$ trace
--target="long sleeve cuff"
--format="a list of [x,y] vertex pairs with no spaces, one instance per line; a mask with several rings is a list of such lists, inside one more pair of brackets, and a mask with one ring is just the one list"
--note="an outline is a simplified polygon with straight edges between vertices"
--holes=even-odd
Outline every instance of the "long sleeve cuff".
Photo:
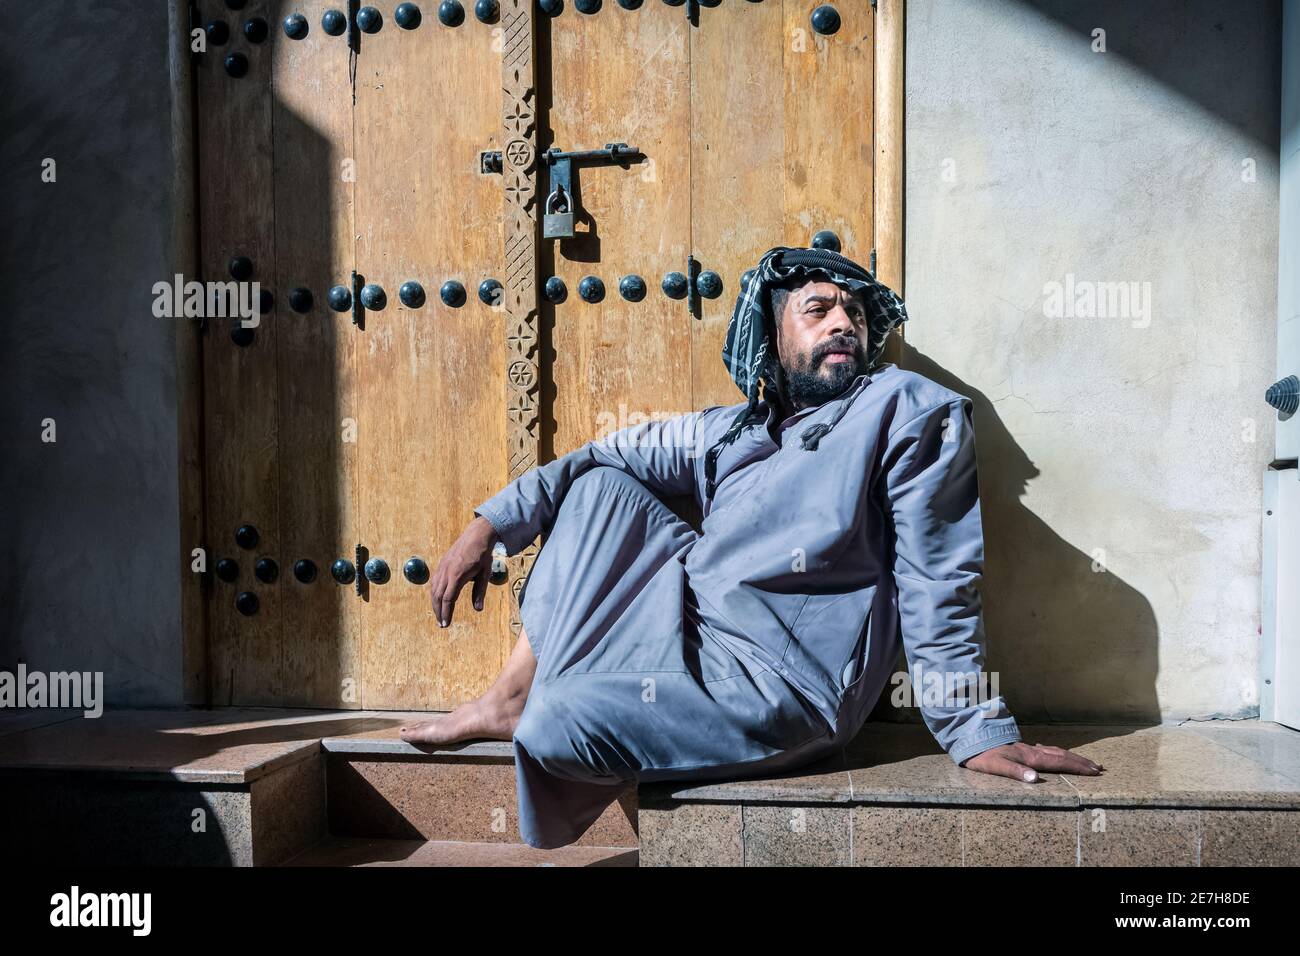
[[948,751],[950,758],[958,765],[984,751],[1006,744],[1020,742],[1022,738],[1014,717],[981,720],[977,731],[954,741]]
[[504,509],[498,506],[494,497],[475,507],[474,513],[488,521],[497,533],[506,548],[507,555],[512,556],[523,550],[537,535],[529,535],[529,530],[523,522],[511,519]]

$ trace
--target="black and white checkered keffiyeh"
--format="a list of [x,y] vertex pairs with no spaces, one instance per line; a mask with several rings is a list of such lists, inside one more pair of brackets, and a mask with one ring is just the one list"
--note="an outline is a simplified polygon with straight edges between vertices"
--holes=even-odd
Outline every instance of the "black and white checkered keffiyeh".
[[[821,277],[862,296],[867,315],[868,341],[862,344],[868,367],[874,367],[890,332],[908,319],[902,300],[869,271],[850,259],[832,250],[778,246],[766,251],[740,292],[729,325],[722,355],[731,377],[746,397],[747,405],[723,437],[706,455],[706,494],[712,498],[717,457],[723,446],[734,440],[752,416],[757,406],[760,380],[766,366],[769,350],[776,348],[769,340],[769,329],[775,327],[769,315],[770,289],[773,284],[795,276]],[[817,442],[830,426],[822,426],[821,430],[804,443],[805,449],[816,450]]]

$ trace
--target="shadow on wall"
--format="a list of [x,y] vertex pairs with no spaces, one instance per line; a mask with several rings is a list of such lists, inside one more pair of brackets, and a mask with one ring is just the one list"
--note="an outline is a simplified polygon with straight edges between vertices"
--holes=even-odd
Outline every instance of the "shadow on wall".
[[1280,50],[1281,0],[1253,0],[1249,3],[1227,4],[1206,0],[1147,0],[1141,3],[1088,0],[1014,0],[1019,4],[1092,41],[1095,29],[1105,30],[1105,49],[1151,77],[1168,90],[1178,94],[1274,153],[1279,145],[1279,127],[1275,98],[1259,96],[1244,109],[1241,90],[1257,88],[1257,78],[1267,65],[1248,55],[1232,56],[1232,52],[1254,50],[1253,39],[1276,31]]
[[[1030,481],[1040,472],[1013,438],[986,395],[905,343],[897,363],[973,400],[986,564],[982,593],[987,647],[985,669],[998,675],[999,687],[1013,716],[1021,723],[1058,721],[1160,723],[1161,715],[1155,683],[1158,672],[1158,630],[1154,610],[1146,598],[1112,572],[1095,567],[1094,557],[1064,540],[1021,502]],[[872,719],[898,719],[888,700],[893,687],[888,684]],[[1010,596],[1010,600],[990,600],[990,595]],[[1043,691],[1044,685],[1054,689],[1050,698]],[[896,670],[906,671],[905,659]]]

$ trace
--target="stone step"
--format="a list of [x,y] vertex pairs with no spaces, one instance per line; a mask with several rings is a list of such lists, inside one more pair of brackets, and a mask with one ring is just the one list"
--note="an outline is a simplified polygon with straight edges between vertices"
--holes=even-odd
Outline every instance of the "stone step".
[[0,839],[7,860],[52,865],[273,865],[295,855],[325,836],[325,782],[320,737],[357,725],[357,716],[346,712],[253,709],[110,711],[95,719],[72,713],[13,712],[0,719]]
[[516,843],[373,839],[331,836],[282,865],[297,867],[355,867],[378,866],[453,867],[523,867],[546,866],[571,867],[637,867],[637,850],[624,847],[605,847],[576,845],[550,850],[542,850]]
[[1206,721],[1152,726],[1080,725],[1021,725],[1023,740],[1077,751],[1107,768],[1099,777],[1043,773],[1035,784],[958,768],[938,747],[923,725],[869,724],[843,752],[792,773],[765,779],[647,784],[639,788],[640,865],[857,865],[1013,865],[1293,866],[1300,862],[1300,732],[1260,721]]
[[[482,741],[443,747],[417,747],[400,740],[398,730],[406,720],[428,718],[429,714],[386,714],[320,742],[325,753],[329,833],[339,836],[443,842],[519,844],[513,745],[504,741]],[[575,846],[633,849],[638,847],[636,790],[631,786],[581,838]]]
[[[122,865],[276,865],[319,843],[326,835],[455,844],[519,845],[512,745],[506,742],[476,742],[449,748],[416,748],[397,739],[400,725],[430,715],[370,711],[309,711],[273,708],[110,711],[91,719],[73,711],[0,712],[0,843],[12,861],[50,864],[111,863]],[[578,843],[582,848],[636,849],[636,791],[631,788]]]

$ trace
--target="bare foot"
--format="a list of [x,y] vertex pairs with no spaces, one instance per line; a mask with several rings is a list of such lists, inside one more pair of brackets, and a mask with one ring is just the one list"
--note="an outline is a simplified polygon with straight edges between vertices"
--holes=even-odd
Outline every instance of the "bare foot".
[[523,708],[522,700],[515,706],[513,702],[494,699],[486,695],[462,705],[443,715],[401,726],[398,733],[402,740],[413,743],[440,745],[475,739],[511,740]]

